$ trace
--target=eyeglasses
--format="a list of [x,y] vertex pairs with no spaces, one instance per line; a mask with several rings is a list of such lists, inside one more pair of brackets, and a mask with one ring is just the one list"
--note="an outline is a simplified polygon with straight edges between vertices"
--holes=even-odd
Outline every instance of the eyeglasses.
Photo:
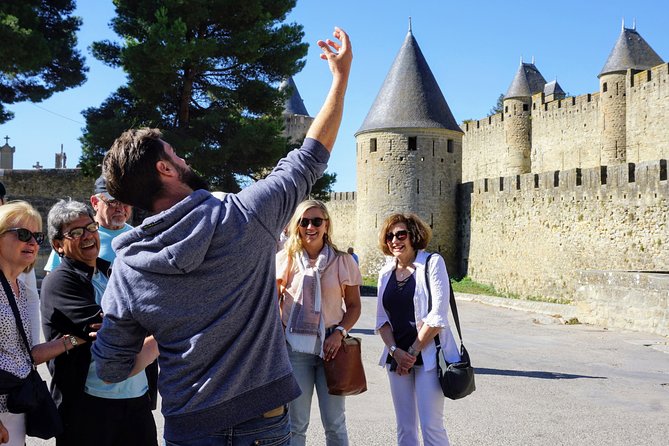
[[109,200],[105,198],[101,195],[98,195],[98,198],[102,201],[107,205],[111,207],[121,207],[125,205],[125,204],[115,199]]
[[325,219],[317,217],[312,219],[306,218],[302,218],[299,223],[300,226],[304,228],[308,227],[310,223],[315,227],[320,227],[324,221]]
[[386,234],[385,238],[386,242],[392,242],[395,237],[398,241],[402,241],[406,239],[408,236],[408,231],[406,230],[400,230],[394,233],[390,232]]
[[18,240],[22,242],[30,242],[33,237],[37,244],[41,244],[45,238],[45,234],[42,232],[32,232],[27,229],[23,228],[9,228],[4,232],[16,232]]
[[62,234],[64,238],[73,239],[77,239],[83,236],[85,231],[90,233],[94,233],[98,232],[99,224],[96,222],[91,222],[91,223],[83,227],[74,228],[69,231]]

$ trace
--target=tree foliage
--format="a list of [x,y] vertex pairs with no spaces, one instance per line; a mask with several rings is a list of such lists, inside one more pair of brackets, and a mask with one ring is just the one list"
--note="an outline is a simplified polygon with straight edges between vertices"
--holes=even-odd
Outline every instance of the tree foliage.
[[502,113],[504,109],[504,105],[503,103],[505,95],[503,94],[504,93],[500,94],[494,107],[489,110],[488,116],[491,116],[500,113]]
[[72,15],[74,8],[74,0],[1,0],[0,5],[0,72],[0,124],[13,119],[13,113],[5,108],[5,104],[12,104],[25,101],[39,102],[49,97],[54,93],[80,85],[86,80],[85,73],[84,59],[76,49],[76,32],[81,25],[81,19]]
[[116,15],[112,22],[113,29],[122,39],[122,43],[107,41],[95,42],[92,47],[94,56],[111,66],[123,68],[129,81],[114,93],[99,107],[85,110],[86,127],[82,140],[82,166],[88,175],[98,175],[101,158],[113,141],[124,129],[143,126],[158,127],[179,153],[217,189],[232,192],[239,190],[240,177],[251,177],[276,163],[287,150],[287,140],[281,136],[284,94],[276,88],[281,80],[296,73],[303,67],[307,46],[302,43],[303,34],[301,25],[285,23],[286,15],[296,5],[294,0],[115,0]]

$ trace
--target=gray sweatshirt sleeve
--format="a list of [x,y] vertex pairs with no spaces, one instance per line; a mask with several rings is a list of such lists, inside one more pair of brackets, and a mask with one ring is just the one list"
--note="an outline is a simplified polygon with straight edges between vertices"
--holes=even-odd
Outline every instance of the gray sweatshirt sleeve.
[[327,166],[330,154],[320,142],[314,139],[306,138],[301,149],[292,151],[280,161],[270,175],[238,193],[236,197],[240,204],[246,211],[252,213],[276,238],[288,221],[298,204],[307,198],[314,184],[323,174]]

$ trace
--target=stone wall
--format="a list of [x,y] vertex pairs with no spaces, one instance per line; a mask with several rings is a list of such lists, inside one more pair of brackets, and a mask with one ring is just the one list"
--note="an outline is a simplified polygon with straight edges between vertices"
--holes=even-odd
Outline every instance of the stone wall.
[[503,169],[503,158],[506,152],[506,146],[504,130],[503,114],[499,113],[480,120],[464,122],[461,127],[464,132],[463,141],[463,163],[462,180],[467,182],[482,178],[499,176]]
[[548,102],[543,101],[543,94],[534,95],[532,105],[532,145],[531,164],[533,172],[593,167],[601,165],[599,152],[600,142],[599,115],[599,94],[595,93]]
[[597,324],[607,327],[612,327],[642,331],[661,335],[669,336],[669,273],[610,271],[580,271],[579,276],[579,285],[575,294],[575,300],[579,308],[579,321]]
[[665,63],[646,71],[639,72],[630,77],[631,81],[628,85],[627,92],[627,162],[638,162],[651,159],[669,159],[669,64]]
[[332,220],[333,236],[333,241],[339,250],[346,251],[348,247],[353,247],[356,252],[359,251],[356,246],[356,192],[338,192],[330,194],[330,199],[325,203]]
[[606,168],[577,169],[481,180],[462,185],[459,207],[462,211],[460,223],[463,269],[476,281],[493,285],[499,290],[524,296],[537,296],[572,299],[579,281],[578,270],[669,271],[669,252],[667,248],[669,189],[667,181],[667,161],[662,160],[637,164],[624,164]]

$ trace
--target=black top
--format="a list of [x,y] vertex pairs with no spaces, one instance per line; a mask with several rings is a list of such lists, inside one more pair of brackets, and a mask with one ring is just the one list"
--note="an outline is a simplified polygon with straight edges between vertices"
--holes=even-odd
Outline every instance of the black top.
[[[44,278],[41,289],[42,328],[47,342],[66,334],[71,334],[88,340],[89,342],[70,350],[67,354],[61,354],[47,363],[52,376],[51,391],[54,400],[59,407],[64,403],[72,404],[82,396],[91,360],[90,348],[92,339],[88,336],[90,324],[102,322],[101,309],[95,300],[95,290],[91,280],[96,269],[83,263],[64,256],[60,265]],[[102,259],[97,258],[97,267],[102,274],[109,275],[110,263]]]
[[[417,337],[417,332],[413,299],[416,286],[416,282],[414,274],[410,275],[408,278],[401,282],[397,281],[396,270],[389,280],[383,295],[383,305],[389,317],[397,347],[405,351],[411,346]],[[423,363],[420,352],[416,360],[415,365],[422,365]],[[385,363],[392,364],[392,359],[389,354]]]

